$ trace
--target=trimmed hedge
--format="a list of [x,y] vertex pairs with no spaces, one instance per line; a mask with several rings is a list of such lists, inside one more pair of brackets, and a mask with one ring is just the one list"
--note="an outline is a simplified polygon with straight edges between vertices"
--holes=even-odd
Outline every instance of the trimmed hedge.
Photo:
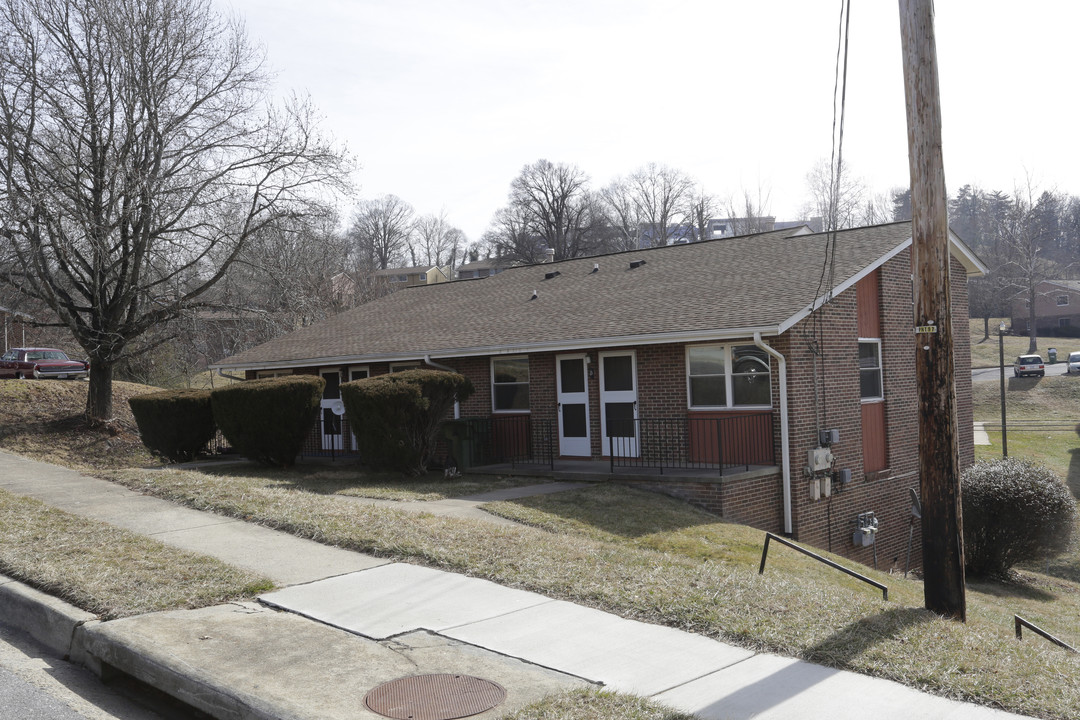
[[1019,458],[1006,458],[990,461],[981,461],[964,471],[961,477],[962,512],[966,571],[975,576],[1004,576],[1016,564],[1038,560],[1058,554],[1068,549],[1076,520],[1077,502],[1062,479],[1046,467]]
[[364,462],[374,470],[394,470],[413,475],[424,475],[433,457],[439,437],[439,430],[456,400],[465,401],[474,391],[472,382],[461,374],[425,369],[417,369],[353,381],[342,385],[342,398]]
[[202,451],[213,437],[216,430],[211,405],[210,390],[183,389],[151,393],[132,397],[128,402],[136,421],[143,444],[149,449],[173,462],[189,461]]
[[278,467],[291,467],[302,448],[304,440],[317,418],[325,382],[322,378],[314,376],[295,375],[282,377],[247,381],[211,391],[211,399],[214,419],[225,437],[240,454],[254,461]]

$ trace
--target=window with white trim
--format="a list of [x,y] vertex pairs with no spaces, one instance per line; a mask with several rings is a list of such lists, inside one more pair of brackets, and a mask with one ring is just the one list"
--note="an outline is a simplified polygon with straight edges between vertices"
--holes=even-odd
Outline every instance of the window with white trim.
[[1069,295],[1059,295],[1056,299],[1057,306],[1069,306]]
[[389,373],[393,374],[394,373],[420,368],[421,364],[419,361],[413,362],[391,363],[389,366]]
[[881,339],[859,339],[859,357],[860,391],[861,398],[863,402],[883,400],[883,380],[881,356]]
[[293,374],[291,370],[261,370],[256,373],[256,379],[264,379],[288,376]]
[[688,402],[690,409],[723,409],[737,407],[771,407],[771,376],[769,355],[763,350],[754,345],[691,345],[686,348],[687,366]]
[[528,356],[519,357],[498,357],[491,360],[492,394],[493,412],[526,412],[530,411],[529,398],[530,374]]

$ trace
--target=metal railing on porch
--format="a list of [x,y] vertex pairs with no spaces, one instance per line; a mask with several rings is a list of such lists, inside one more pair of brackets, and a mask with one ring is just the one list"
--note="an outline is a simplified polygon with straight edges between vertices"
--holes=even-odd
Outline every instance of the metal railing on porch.
[[540,465],[554,469],[558,441],[554,420],[538,420],[529,415],[516,415],[503,417],[469,418],[453,421],[455,429],[450,433],[452,450],[460,467],[472,467],[507,463],[514,467],[521,465]]
[[724,417],[701,417],[687,416],[663,418],[639,418],[612,422],[608,430],[608,453],[612,473],[619,467],[656,468],[662,475],[665,469],[715,469],[718,475],[726,468],[775,465],[773,415],[771,410]]

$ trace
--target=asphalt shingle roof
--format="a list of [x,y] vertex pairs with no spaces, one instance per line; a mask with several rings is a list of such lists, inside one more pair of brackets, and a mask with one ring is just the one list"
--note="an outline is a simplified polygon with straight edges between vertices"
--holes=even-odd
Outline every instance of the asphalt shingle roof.
[[[786,229],[753,235],[512,268],[487,278],[408,288],[268,342],[215,364],[223,368],[248,368],[324,360],[365,362],[383,358],[486,354],[486,350],[541,348],[611,338],[649,337],[742,330],[776,334],[780,325],[805,309],[827,290],[822,283],[827,234],[793,235],[794,230]],[[880,262],[910,239],[911,223],[897,223],[836,232],[833,277],[834,288]],[[632,270],[630,263],[645,262]]]

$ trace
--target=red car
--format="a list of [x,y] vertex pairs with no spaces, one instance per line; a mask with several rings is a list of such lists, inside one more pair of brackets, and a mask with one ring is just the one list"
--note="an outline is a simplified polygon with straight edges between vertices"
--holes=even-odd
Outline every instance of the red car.
[[84,379],[88,377],[89,363],[84,361],[72,360],[61,350],[49,348],[11,348],[0,359],[0,378],[30,379],[28,378]]

